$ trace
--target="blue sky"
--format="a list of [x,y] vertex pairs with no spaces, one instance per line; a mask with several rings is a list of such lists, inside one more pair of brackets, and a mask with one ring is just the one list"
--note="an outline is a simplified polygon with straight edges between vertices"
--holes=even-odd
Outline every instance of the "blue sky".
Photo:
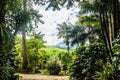
[[61,42],[63,42],[63,41],[62,37],[61,39],[58,39],[57,34],[58,32],[56,28],[60,26],[57,26],[57,24],[60,24],[64,22],[70,22],[74,24],[78,19],[76,15],[77,15],[78,11],[79,11],[78,8],[74,8],[66,9],[64,8],[59,11],[54,11],[50,10],[46,11],[45,10],[41,8],[35,7],[39,12],[39,13],[43,15],[43,17],[41,19],[46,23],[44,24],[38,23],[39,27],[38,31],[41,31],[44,35],[45,33],[44,40],[47,41],[46,45],[52,46],[56,45]]

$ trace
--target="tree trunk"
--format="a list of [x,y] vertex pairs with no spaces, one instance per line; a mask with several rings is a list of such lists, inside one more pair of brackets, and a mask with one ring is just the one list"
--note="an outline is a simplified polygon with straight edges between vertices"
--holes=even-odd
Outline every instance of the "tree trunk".
[[70,47],[68,42],[67,49],[69,55],[69,53]]
[[113,0],[113,22],[115,30],[114,28],[114,34],[115,38],[116,38],[119,32],[120,27],[120,23],[119,20],[120,18],[119,13],[120,15],[119,10],[119,1],[117,0]]
[[66,42],[68,54],[69,54],[70,48],[69,36],[67,34],[67,42]]
[[[23,63],[22,67],[25,72],[26,72],[28,63],[27,58],[27,54],[26,41],[26,34],[25,30],[23,30],[22,35],[22,43],[23,53],[22,51],[23,55]],[[23,9],[26,10],[26,0],[24,0],[23,5]],[[26,25],[25,23],[24,25]]]
[[106,47],[108,55],[110,62],[111,64],[112,62],[112,56],[113,54],[112,47],[111,43],[112,44],[111,38],[110,38],[112,34],[111,30],[109,29],[113,29],[108,27],[110,27],[109,24],[107,12],[104,8],[105,8],[105,4],[104,1],[101,0],[102,4],[103,3],[100,7],[100,12],[99,10],[100,15],[101,27],[101,28],[103,35],[103,39],[106,45]]
[[6,9],[5,11],[6,1],[2,1],[0,7],[0,24],[4,24],[5,22],[5,15]]

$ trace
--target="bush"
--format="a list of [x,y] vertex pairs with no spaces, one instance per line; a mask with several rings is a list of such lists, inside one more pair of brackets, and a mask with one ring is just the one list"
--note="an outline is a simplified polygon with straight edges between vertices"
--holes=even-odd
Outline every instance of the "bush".
[[49,73],[48,69],[42,69],[44,70],[40,70],[41,74],[48,75]]
[[48,70],[51,75],[59,75],[60,70],[61,72],[61,67],[57,60],[53,61],[55,62],[49,64],[48,66]]
[[101,72],[97,72],[96,74],[96,78],[99,80],[120,80],[120,69],[118,69],[114,62],[111,64],[103,66],[104,67],[102,71]]
[[103,43],[99,41],[98,43],[98,41],[93,43],[94,44],[90,44],[89,46],[84,45],[79,47],[76,51],[77,58],[75,59],[73,65],[71,67],[71,71],[70,69],[71,73],[71,77],[75,79],[76,80],[84,80],[86,76],[87,77],[93,77],[96,73],[98,71],[102,71],[103,69],[102,65],[106,63],[107,61],[106,49],[105,48]]
[[109,61],[106,65],[105,63],[104,66],[102,67],[104,67],[102,71],[101,72],[97,72],[96,75],[98,79],[99,80],[120,80],[120,47],[119,49],[120,41],[120,37],[118,34],[118,36],[113,42],[113,51],[114,53],[112,59],[112,63],[109,63]]

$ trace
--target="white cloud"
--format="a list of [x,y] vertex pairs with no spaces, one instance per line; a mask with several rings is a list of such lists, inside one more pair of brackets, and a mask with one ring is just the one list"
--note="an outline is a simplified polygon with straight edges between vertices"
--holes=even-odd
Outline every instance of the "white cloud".
[[59,11],[53,11],[49,10],[51,11],[46,11],[42,9],[40,10],[39,8],[39,13],[43,15],[42,20],[46,23],[44,24],[39,23],[39,29],[44,35],[45,33],[44,40],[48,42],[45,44],[50,45],[55,45],[59,43],[60,42],[62,42],[62,39],[58,39],[56,34],[58,33],[57,29],[56,28],[58,27],[57,24],[62,24],[60,23],[67,22],[69,19],[69,22],[74,23],[77,21],[77,16],[76,18],[75,14],[71,15],[73,13],[73,9],[68,9],[70,10],[63,9]]

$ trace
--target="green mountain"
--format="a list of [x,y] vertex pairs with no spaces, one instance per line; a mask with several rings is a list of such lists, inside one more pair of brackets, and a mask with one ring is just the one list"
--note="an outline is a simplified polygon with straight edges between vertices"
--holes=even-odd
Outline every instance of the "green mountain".
[[[65,43],[63,42],[61,42],[56,45],[54,47],[62,49],[67,49],[67,47]],[[71,51],[72,50],[76,48],[76,44],[75,46],[70,46]]]

